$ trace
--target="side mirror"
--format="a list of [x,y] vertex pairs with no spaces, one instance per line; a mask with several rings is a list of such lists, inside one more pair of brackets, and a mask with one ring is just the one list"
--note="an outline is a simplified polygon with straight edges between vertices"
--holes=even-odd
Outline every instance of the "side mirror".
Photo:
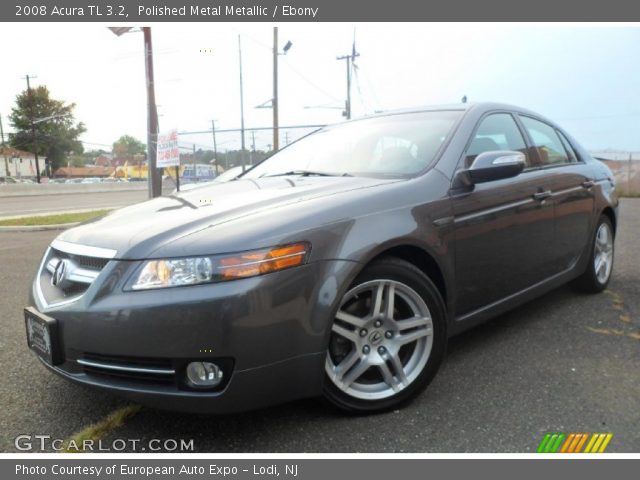
[[525,154],[515,151],[488,151],[480,154],[476,157],[469,169],[459,171],[456,179],[456,183],[469,186],[478,183],[488,182],[517,176],[522,172],[525,166]]

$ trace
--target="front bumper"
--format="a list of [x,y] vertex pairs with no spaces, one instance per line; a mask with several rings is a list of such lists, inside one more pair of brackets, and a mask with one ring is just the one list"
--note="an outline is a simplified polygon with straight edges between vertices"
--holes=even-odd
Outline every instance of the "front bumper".
[[[137,262],[112,261],[83,295],[73,302],[56,306],[46,306],[38,296],[35,282],[30,301],[40,311],[57,320],[64,363],[47,367],[63,377],[78,383],[110,390],[147,405],[174,410],[215,413],[226,413],[263,407],[287,401],[321,394],[324,371],[324,360],[332,315],[342,294],[341,287],[352,277],[355,264],[345,261],[322,261],[258,277],[223,283],[133,292],[123,291],[122,286]],[[176,374],[172,381],[156,382],[152,379],[100,374],[82,365],[77,360],[96,357],[132,359],[137,362],[162,361],[175,366]],[[186,363],[195,360],[221,361],[225,366],[225,381],[217,391],[190,391],[181,381],[181,370]]]
[[230,380],[223,390],[210,392],[184,391],[174,387],[160,388],[140,383],[104,380],[81,372],[74,373],[68,364],[53,366],[41,361],[50,370],[68,380],[91,387],[109,391],[141,404],[156,408],[177,411],[197,413],[228,414],[262,408],[298,399],[320,396],[322,388],[322,375],[317,375],[324,369],[325,353],[321,352],[288,359],[274,364],[241,371],[234,371]]

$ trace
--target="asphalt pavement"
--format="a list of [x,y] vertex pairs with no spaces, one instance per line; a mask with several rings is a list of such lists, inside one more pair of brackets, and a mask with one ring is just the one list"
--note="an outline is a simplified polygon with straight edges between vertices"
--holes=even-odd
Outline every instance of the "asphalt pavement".
[[[0,218],[23,216],[31,216],[61,212],[123,207],[147,200],[148,192],[145,184],[137,183],[132,185],[131,189],[124,190],[104,191],[72,192],[31,195],[5,196],[0,189]],[[175,190],[175,185],[172,180],[163,181],[163,195],[171,194]],[[36,186],[47,191],[48,185]],[[103,188],[100,184],[96,184],[96,190]],[[71,188],[77,185],[66,185]]]
[[19,216],[30,216],[54,212],[63,212],[81,209],[96,209],[122,207],[146,200],[148,195],[147,190],[133,190],[131,191],[124,191],[89,193],[82,193],[4,197],[0,198],[0,217]]
[[[613,277],[608,290],[598,296],[575,293],[569,286],[561,288],[451,340],[448,357],[432,385],[421,395],[401,410],[370,416],[346,416],[317,398],[253,412],[228,416],[188,415],[143,408],[119,426],[112,421],[101,445],[117,445],[114,440],[139,439],[142,446],[152,439],[193,440],[194,451],[207,452],[534,452],[546,432],[610,432],[614,435],[606,452],[640,452],[640,257],[638,248],[640,235],[640,199],[624,199],[622,205]],[[45,370],[26,347],[22,314],[29,285],[42,252],[57,232],[0,233],[0,363],[4,369],[0,382],[0,451],[16,451],[15,438],[19,435],[49,435],[53,438],[67,439],[129,403],[116,397],[68,383]]]

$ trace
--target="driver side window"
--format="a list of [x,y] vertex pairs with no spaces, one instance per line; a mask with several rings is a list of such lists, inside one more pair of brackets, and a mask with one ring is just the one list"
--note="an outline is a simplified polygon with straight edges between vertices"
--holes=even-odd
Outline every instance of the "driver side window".
[[496,113],[485,117],[481,122],[467,150],[465,161],[465,168],[469,168],[477,156],[482,153],[489,151],[497,151],[502,150],[517,151],[523,153],[527,157],[526,164],[529,165],[526,145],[522,135],[515,121],[511,115],[507,113]]

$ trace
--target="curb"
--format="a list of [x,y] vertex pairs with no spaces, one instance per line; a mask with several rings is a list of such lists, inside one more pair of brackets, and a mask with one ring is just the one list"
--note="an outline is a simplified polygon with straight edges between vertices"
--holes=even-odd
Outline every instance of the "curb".
[[[90,208],[82,208],[65,210],[43,211],[28,213],[24,213],[16,215],[0,215],[0,221],[4,220],[8,220],[20,218],[33,218],[69,214],[91,212],[101,210],[106,210],[111,211],[121,207],[94,207]],[[61,225],[66,225],[64,224],[58,224]]]
[[0,232],[27,232],[40,231],[59,230],[63,230],[74,227],[80,224],[82,222],[76,222],[72,223],[47,225],[16,226],[0,226]]

